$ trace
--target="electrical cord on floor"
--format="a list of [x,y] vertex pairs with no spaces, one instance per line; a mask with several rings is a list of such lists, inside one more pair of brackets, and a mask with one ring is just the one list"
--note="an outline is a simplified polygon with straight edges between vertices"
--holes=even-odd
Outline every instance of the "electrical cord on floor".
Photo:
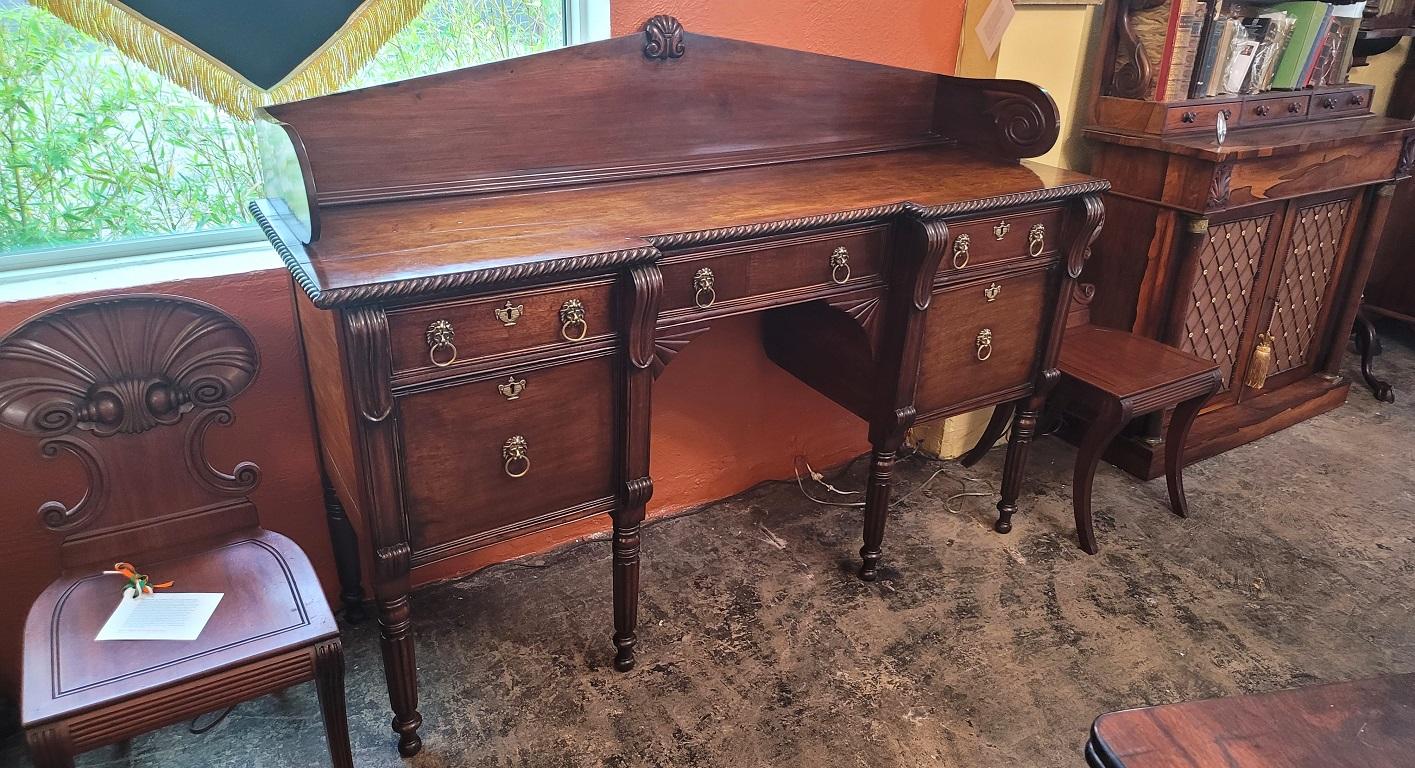
[[[222,710],[211,722],[203,726],[197,726],[203,715],[199,715],[193,718],[189,726],[189,733],[196,735],[201,735],[211,730],[221,723],[234,709],[236,705],[232,705]],[[202,713],[208,715],[212,713]]]
[[[805,467],[807,477],[821,486],[829,492],[842,496],[858,496],[862,491],[844,491],[826,481],[823,474],[814,470],[804,456],[798,456],[793,464],[793,470],[799,490],[808,500],[824,506],[863,507],[865,502],[851,501],[837,501],[814,497],[807,489],[801,471],[801,464]],[[966,477],[958,479],[961,488],[960,492],[949,496],[944,501],[945,507],[951,514],[960,514],[963,509],[954,507],[954,503],[960,499],[972,497],[993,497],[996,492],[991,482],[984,479]],[[946,466],[936,470],[925,481],[894,501],[894,503],[902,503],[928,488],[937,476],[950,469]],[[988,491],[966,491],[969,482],[983,484]],[[919,453],[915,450],[910,456]]]

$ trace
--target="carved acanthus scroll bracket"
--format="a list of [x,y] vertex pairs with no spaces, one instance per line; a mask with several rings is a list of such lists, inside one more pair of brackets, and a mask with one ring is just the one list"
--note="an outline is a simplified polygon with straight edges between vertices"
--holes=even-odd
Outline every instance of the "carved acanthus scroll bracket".
[[682,25],[676,18],[668,15],[657,15],[648,20],[644,29],[646,39],[643,51],[646,58],[664,60],[680,58],[685,52],[683,36],[684,32]]

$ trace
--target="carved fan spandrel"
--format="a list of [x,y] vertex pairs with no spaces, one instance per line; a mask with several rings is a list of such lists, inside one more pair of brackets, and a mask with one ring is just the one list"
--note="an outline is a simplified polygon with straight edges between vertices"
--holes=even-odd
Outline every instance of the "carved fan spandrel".
[[168,296],[131,296],[91,300],[65,306],[37,315],[0,340],[0,426],[40,439],[41,455],[52,458],[66,452],[80,459],[89,484],[80,501],[70,506],[58,501],[45,502],[38,513],[48,529],[59,531],[77,528],[91,521],[108,503],[114,457],[105,458],[106,444],[89,439],[141,435],[156,428],[178,424],[189,411],[204,412],[188,432],[188,468],[211,492],[228,495],[249,492],[259,480],[259,468],[244,461],[230,475],[215,469],[206,461],[201,440],[211,423],[229,424],[232,415],[224,406],[248,387],[260,368],[255,343],[247,331],[220,310],[202,303]]

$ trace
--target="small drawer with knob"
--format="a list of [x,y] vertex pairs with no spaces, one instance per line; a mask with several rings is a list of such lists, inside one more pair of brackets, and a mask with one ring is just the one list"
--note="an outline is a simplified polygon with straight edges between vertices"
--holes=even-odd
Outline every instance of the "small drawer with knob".
[[744,308],[765,297],[800,292],[832,292],[846,286],[859,287],[881,278],[888,241],[888,229],[880,226],[730,244],[667,256],[660,263],[663,279],[663,313],[694,314],[738,307]]
[[1241,123],[1243,103],[1238,101],[1217,103],[1180,104],[1167,108],[1164,113],[1163,132],[1167,134],[1203,131],[1211,133],[1215,130],[1219,114],[1223,113],[1230,126]]
[[1056,280],[1054,268],[1036,270],[946,288],[933,294],[926,318],[916,401],[918,413],[928,415],[974,407],[993,394],[1018,391],[1030,385],[1035,377],[1042,345],[1040,336]]
[[606,279],[570,285],[449,301],[388,310],[388,318],[394,373],[406,373],[456,368],[461,365],[511,353],[558,345],[581,345],[606,339],[613,336],[612,281]]
[[1317,92],[1312,94],[1310,112],[1314,117],[1363,114],[1370,112],[1370,101],[1373,88],[1356,86]]
[[410,537],[415,552],[491,534],[559,510],[571,510],[615,495],[615,355],[609,350],[575,362],[508,367],[460,381],[452,386],[436,386],[399,395],[399,423],[405,455],[403,483]]
[[993,215],[983,218],[952,222],[948,226],[949,242],[939,266],[940,274],[961,273],[969,268],[997,262],[1044,257],[1057,252],[1063,215],[1061,208],[1046,209]]
[[1303,119],[1307,116],[1310,104],[1310,97],[1304,93],[1271,98],[1249,100],[1242,105],[1240,124],[1245,127],[1249,126],[1271,124]]

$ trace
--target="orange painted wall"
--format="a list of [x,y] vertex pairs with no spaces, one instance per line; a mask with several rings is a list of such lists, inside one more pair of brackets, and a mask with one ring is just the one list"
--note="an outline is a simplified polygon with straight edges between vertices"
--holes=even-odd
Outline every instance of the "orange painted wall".
[[611,32],[614,36],[637,32],[649,17],[666,13],[679,19],[687,31],[732,38],[896,66],[949,74],[954,73],[961,33],[965,0],[610,0]]

